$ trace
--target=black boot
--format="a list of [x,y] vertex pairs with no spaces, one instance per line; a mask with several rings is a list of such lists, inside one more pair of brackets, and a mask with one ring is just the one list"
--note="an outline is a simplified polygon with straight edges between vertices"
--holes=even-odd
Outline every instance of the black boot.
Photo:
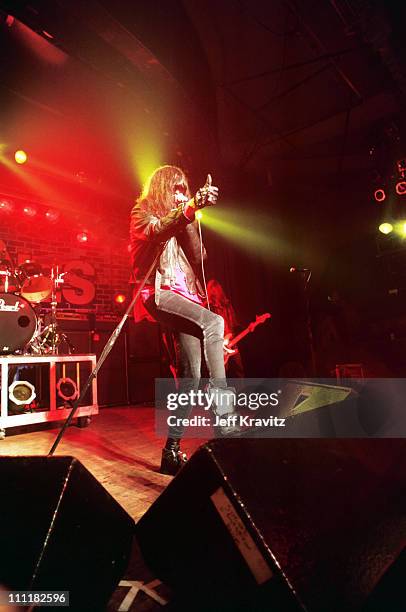
[[221,418],[221,424],[214,427],[214,433],[215,437],[237,437],[241,435],[242,430],[239,424],[239,415],[235,409],[236,396],[234,388],[230,387],[223,388],[209,387],[209,392],[215,397],[212,406],[212,410],[216,418]]
[[187,457],[186,454],[181,452],[180,449],[179,440],[174,438],[168,438],[165,447],[162,451],[162,457],[159,472],[163,474],[171,475],[175,475],[187,461]]

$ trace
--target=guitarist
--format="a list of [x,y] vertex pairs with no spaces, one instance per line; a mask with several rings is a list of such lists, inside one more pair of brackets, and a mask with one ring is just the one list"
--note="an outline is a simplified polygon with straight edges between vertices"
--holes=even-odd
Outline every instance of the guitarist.
[[224,351],[229,354],[226,366],[227,377],[232,378],[244,378],[244,369],[240,352],[236,349],[228,349],[227,344],[230,339],[235,336],[241,326],[238,321],[235,310],[230,300],[226,294],[221,284],[217,280],[213,279],[208,282],[207,287],[208,300],[212,311],[222,316],[224,320]]

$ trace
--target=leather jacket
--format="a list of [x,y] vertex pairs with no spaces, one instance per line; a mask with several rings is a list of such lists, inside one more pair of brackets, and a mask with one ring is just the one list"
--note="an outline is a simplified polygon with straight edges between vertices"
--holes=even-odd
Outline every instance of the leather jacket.
[[[199,278],[201,263],[201,251],[199,235],[195,223],[186,216],[183,205],[179,206],[163,217],[159,218],[150,213],[143,210],[137,203],[131,211],[130,232],[130,249],[134,279],[136,285],[142,281],[157,253],[162,250],[156,269],[147,281],[146,286],[155,286],[155,300],[158,305],[160,288],[174,286],[176,279],[176,266],[178,265],[185,275],[186,283],[189,292],[204,297],[204,293]],[[203,246],[203,260],[207,257]]]

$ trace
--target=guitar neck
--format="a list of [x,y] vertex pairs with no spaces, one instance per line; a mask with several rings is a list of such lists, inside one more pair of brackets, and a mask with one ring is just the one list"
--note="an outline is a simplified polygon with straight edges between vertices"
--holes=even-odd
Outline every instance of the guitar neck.
[[249,325],[248,327],[235,337],[227,344],[228,348],[231,348],[236,344],[244,337],[250,332]]
[[262,324],[267,319],[271,316],[269,313],[267,313],[258,317],[257,317],[256,321],[247,326],[248,327],[241,332],[235,337],[230,340],[227,346],[231,348],[239,342],[243,338],[249,333],[254,331],[258,325]]

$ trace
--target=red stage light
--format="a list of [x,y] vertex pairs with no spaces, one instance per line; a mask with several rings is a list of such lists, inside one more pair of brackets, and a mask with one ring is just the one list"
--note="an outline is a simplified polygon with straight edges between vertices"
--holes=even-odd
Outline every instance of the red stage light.
[[82,232],[77,234],[77,241],[83,244],[87,243],[89,238],[87,233],[86,232]]
[[49,209],[45,214],[46,219],[50,222],[56,222],[59,218],[59,212],[55,210],[51,209]]
[[24,214],[29,217],[34,217],[37,213],[37,209],[31,206],[25,206],[23,209]]
[[4,212],[10,212],[12,211],[14,207],[12,203],[13,202],[11,202],[7,200],[0,200],[0,210]]
[[396,193],[399,195],[406,195],[406,181],[399,181],[396,185]]
[[374,197],[377,202],[381,202],[385,200],[386,198],[386,194],[384,190],[385,189],[380,188],[374,191]]
[[114,298],[115,303],[120,305],[125,303],[126,299],[126,295],[122,293],[117,293]]
[[15,161],[19,164],[24,164],[27,160],[27,156],[26,152],[22,150],[18,150],[17,152],[16,150],[14,157],[15,157]]

